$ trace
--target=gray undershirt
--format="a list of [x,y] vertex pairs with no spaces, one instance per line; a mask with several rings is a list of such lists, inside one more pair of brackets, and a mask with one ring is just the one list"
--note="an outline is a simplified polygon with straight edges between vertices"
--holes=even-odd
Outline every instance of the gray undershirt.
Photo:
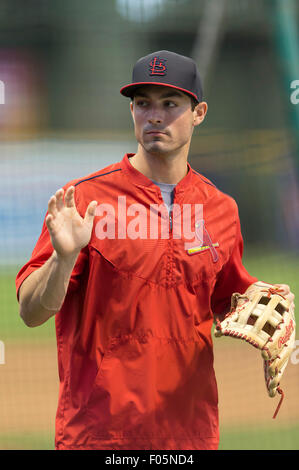
[[172,203],[173,205],[174,193],[174,189],[176,185],[176,184],[159,183],[153,180],[151,180],[152,182],[160,188],[162,197],[166,206],[168,210],[169,213],[170,211]]

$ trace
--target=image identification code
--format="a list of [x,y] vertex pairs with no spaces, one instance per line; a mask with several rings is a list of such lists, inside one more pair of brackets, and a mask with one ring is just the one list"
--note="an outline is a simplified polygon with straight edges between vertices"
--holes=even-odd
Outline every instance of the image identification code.
[[140,465],[144,464],[151,465],[172,465],[170,464],[178,465],[193,464],[194,462],[193,455],[177,454],[149,454],[141,457],[139,456],[120,456],[114,454],[113,455],[105,458],[105,465],[127,465],[135,468]]

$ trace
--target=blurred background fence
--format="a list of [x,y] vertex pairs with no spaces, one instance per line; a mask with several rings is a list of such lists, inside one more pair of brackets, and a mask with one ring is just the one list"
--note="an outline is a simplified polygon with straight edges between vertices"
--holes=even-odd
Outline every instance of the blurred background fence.
[[[50,196],[69,180],[86,175],[121,159],[126,152],[134,152],[136,147],[128,100],[120,95],[119,89],[131,80],[132,67],[138,58],[156,50],[167,49],[195,58],[203,78],[204,97],[209,107],[206,120],[194,133],[190,154],[191,165],[214,182],[221,190],[233,196],[238,202],[245,246],[244,263],[251,273],[267,281],[289,283],[298,296],[299,240],[299,5],[297,0],[100,0],[26,0],[2,0],[0,7],[0,227],[0,335],[2,362],[0,357],[0,449],[34,448],[53,448],[54,424],[58,389],[54,321],[33,330],[26,328],[19,319],[14,287],[15,274],[28,259],[39,235]],[[287,397],[279,418],[273,423],[269,417],[275,406],[274,400],[264,399],[265,390],[257,391],[254,383],[262,383],[261,360],[257,359],[257,369],[252,368],[252,355],[245,350],[227,340],[215,345],[215,365],[218,378],[221,422],[221,448],[299,448],[298,372],[296,350],[286,373]],[[240,355],[244,361],[233,375],[223,374],[225,354],[232,365]],[[248,413],[235,414],[236,404],[240,399]],[[241,380],[246,382],[246,396]],[[255,408],[259,400],[261,409]]]

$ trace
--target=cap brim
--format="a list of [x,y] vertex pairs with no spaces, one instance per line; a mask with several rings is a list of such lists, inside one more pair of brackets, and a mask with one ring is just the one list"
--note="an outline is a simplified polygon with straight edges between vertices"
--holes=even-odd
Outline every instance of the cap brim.
[[185,93],[192,97],[198,102],[200,102],[199,98],[193,93],[183,88],[165,83],[157,82],[149,81],[151,82],[138,82],[129,84],[125,86],[120,89],[120,92],[123,96],[132,98],[136,89],[144,85],[161,85],[167,87],[176,89]]

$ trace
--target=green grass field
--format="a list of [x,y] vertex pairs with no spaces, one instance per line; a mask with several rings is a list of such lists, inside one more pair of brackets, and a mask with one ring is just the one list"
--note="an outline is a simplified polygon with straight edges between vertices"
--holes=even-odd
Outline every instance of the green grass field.
[[251,428],[247,430],[240,430],[224,428],[220,434],[220,441],[219,450],[299,450],[299,425],[295,427],[284,428],[280,430],[273,430],[269,427],[265,428]]
[[[0,340],[6,343],[11,341],[29,344],[32,341],[42,341],[55,337],[54,319],[37,328],[27,328],[23,323],[18,314],[18,305],[15,292],[15,275],[19,268],[9,268],[0,270],[0,297],[1,301],[0,328]],[[275,429],[252,427],[237,429],[226,427],[221,428],[220,449],[226,450],[233,449],[259,450],[263,449],[272,450],[299,449],[299,422],[297,427],[292,422],[292,426],[281,429]],[[277,250],[267,254],[262,250],[246,250],[244,257],[244,264],[249,272],[262,280],[272,283],[282,283],[289,284],[296,297],[299,297],[299,258],[290,253],[279,253]],[[30,432],[23,434],[16,431],[4,435],[0,429],[0,449],[53,449],[54,432]],[[2,367],[8,367],[8,365],[0,365],[0,375]],[[1,387],[5,387],[5,383],[1,383]],[[0,406],[5,406],[2,402]]]
[[[299,424],[298,426],[274,431],[268,428],[244,430],[232,430],[225,428],[221,431],[219,450],[298,450],[299,446]],[[33,450],[53,450],[54,442],[54,433],[39,433],[34,433],[3,435],[0,434],[0,449]]]
[[0,270],[0,303],[1,307],[0,324],[0,340],[4,341],[20,339],[20,341],[37,337],[42,339],[55,336],[54,318],[51,319],[43,325],[38,328],[29,328],[25,326],[18,312],[18,307],[19,307],[16,296],[15,282],[15,278],[19,268],[8,267],[6,270]]

